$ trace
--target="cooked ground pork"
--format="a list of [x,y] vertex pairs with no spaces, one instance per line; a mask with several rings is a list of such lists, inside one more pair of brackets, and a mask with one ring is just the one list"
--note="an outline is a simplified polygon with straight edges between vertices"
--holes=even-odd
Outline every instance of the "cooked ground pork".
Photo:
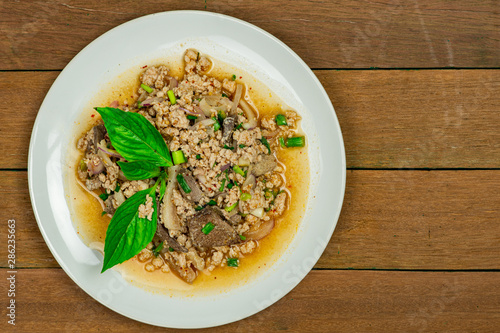
[[[147,271],[173,272],[190,284],[202,270],[211,271],[219,267],[228,265],[228,259],[241,259],[255,250],[259,245],[258,239],[266,236],[274,225],[273,221],[284,213],[288,204],[285,178],[274,153],[283,148],[280,139],[293,137],[296,133],[300,117],[293,111],[285,111],[287,126],[278,126],[273,116],[265,116],[260,119],[248,119],[248,94],[242,93],[241,101],[234,101],[245,88],[233,78],[224,78],[222,82],[207,75],[213,62],[207,57],[194,50],[187,50],[184,57],[184,76],[173,78],[167,66],[148,67],[140,77],[140,83],[146,86],[138,88],[137,92],[139,97],[133,105],[120,104],[123,111],[142,114],[160,132],[171,152],[181,151],[186,161],[180,166],[172,167],[167,170],[169,177],[166,195],[163,200],[157,202],[158,222],[157,232],[151,243],[137,255]],[[149,188],[155,183],[156,179],[132,180],[126,179],[117,162],[126,162],[116,153],[103,124],[95,126],[80,138],[77,145],[84,155],[78,167],[78,176],[88,190],[105,195],[105,212],[111,216],[121,204],[136,193]],[[139,206],[138,217],[151,220],[153,216],[153,197],[147,195],[145,203]],[[179,184],[178,176],[183,177],[188,189]],[[261,225],[269,229],[258,233]],[[174,104],[169,96],[169,92],[175,96]],[[260,235],[256,239],[245,235]]]

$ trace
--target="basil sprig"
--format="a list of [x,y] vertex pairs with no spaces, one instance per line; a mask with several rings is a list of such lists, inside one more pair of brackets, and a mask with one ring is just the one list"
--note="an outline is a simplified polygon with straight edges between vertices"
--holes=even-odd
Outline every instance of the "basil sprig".
[[159,176],[161,171],[160,167],[150,162],[145,161],[123,162],[118,161],[117,163],[123,172],[125,176],[128,180],[140,180],[152,178]]
[[158,130],[141,114],[130,112],[125,112],[117,108],[103,107],[95,108],[102,118],[113,146],[124,158],[130,162],[137,161],[143,161],[150,162],[158,166],[169,167],[173,165],[172,160],[167,145]]
[[[111,220],[106,233],[102,273],[108,269],[129,259],[141,252],[152,240],[156,231],[157,223],[156,184],[153,188],[147,189],[136,193],[119,206]],[[138,207],[146,202],[147,194],[153,198],[153,213],[151,221],[146,218],[139,218]]]
[[[102,108],[96,108],[103,120],[113,146],[128,162],[117,161],[127,180],[140,180],[158,177],[154,187],[135,193],[118,207],[109,224],[105,239],[103,267],[101,273],[112,267],[129,259],[141,252],[153,239],[157,226],[158,213],[156,189],[160,185],[159,201],[163,199],[166,189],[167,174],[163,168],[173,166],[172,159],[166,143],[156,128],[142,115],[130,112],[125,112],[119,109],[106,107]],[[139,217],[139,206],[146,203],[148,194],[153,200],[153,212],[151,220]]]

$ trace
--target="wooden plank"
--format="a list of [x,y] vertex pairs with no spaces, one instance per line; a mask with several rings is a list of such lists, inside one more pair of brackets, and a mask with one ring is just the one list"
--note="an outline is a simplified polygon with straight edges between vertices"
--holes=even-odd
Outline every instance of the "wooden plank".
[[26,168],[31,133],[36,116],[43,100],[50,87],[59,73],[57,72],[4,72],[0,74],[0,98],[8,103],[1,103],[0,108],[0,153],[2,157],[0,164],[0,168]]
[[320,71],[316,73],[328,93],[337,113],[344,137],[348,167],[355,168],[500,168],[500,132],[497,127],[500,120],[500,76],[497,71],[454,70],[450,71],[441,70],[429,71],[416,70],[416,71],[350,71]]
[[[402,330],[414,332],[495,332],[500,325],[500,288],[500,272],[390,272],[356,271],[313,271],[291,292],[275,304],[254,316],[232,324],[206,330],[206,332],[269,332],[282,331],[305,332],[397,332]],[[139,331],[158,332],[172,331],[146,325],[121,316],[100,304],[83,291],[60,269],[19,270],[16,277],[16,328],[24,332],[45,332],[78,331],[85,327],[86,332],[106,331],[113,332],[135,332]],[[0,279],[1,290],[8,290],[7,279]],[[5,305],[2,309],[4,319],[7,310]],[[3,269],[2,276],[8,276]]]
[[361,68],[378,67],[395,68],[448,67],[500,67],[500,41],[498,31],[499,9],[497,0],[440,1],[426,0],[386,0],[377,2],[349,0],[343,1],[316,1],[300,0],[287,2],[286,7],[276,6],[274,1],[177,1],[151,0],[146,2],[128,1],[82,1],[74,0],[38,1],[4,1],[0,9],[0,69],[61,69],[85,46],[103,33],[120,24],[141,16],[157,12],[182,9],[205,10],[230,15],[257,25],[280,39],[293,49],[313,68]]
[[[500,133],[497,126],[500,120],[500,77],[497,70],[429,70],[411,71],[401,70],[379,71],[324,71],[314,71],[327,91],[335,108],[342,128],[347,154],[347,167],[352,168],[500,168]],[[57,72],[0,72],[0,99],[9,102],[0,104],[0,154],[0,168],[26,168],[29,140],[35,115]],[[27,91],[21,95],[18,91]]]
[[[393,269],[454,270],[500,269],[500,195],[500,171],[377,171],[357,170],[348,172],[346,195],[343,210],[335,232],[326,250],[315,268]],[[0,172],[0,191],[3,199],[0,205],[0,220],[16,219],[18,240],[17,263],[20,267],[57,267],[57,263],[50,254],[41,236],[29,205],[26,172]],[[0,250],[0,267],[6,267],[7,248]],[[0,239],[4,237],[7,229],[0,229]]]

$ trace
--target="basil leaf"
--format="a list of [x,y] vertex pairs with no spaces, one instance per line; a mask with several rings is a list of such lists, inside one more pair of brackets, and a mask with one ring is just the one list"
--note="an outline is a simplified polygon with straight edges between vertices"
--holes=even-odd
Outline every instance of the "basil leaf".
[[[156,231],[157,223],[157,212],[155,192],[156,186],[151,189],[147,189],[136,193],[119,206],[112,218],[108,227],[105,240],[103,267],[101,273],[112,267],[125,261],[136,255],[151,242]],[[145,203],[147,194],[153,197],[153,208],[154,210],[151,222],[146,218],[139,218],[139,214],[138,209],[140,205]]]
[[102,117],[109,136],[114,148],[128,161],[136,161],[140,160],[154,163],[159,166],[164,166],[168,167],[173,165],[169,150],[164,140],[158,131],[145,117],[138,113],[126,112],[119,109],[107,107],[103,108],[97,107],[96,109]]
[[128,180],[141,180],[156,177],[160,175],[160,167],[153,163],[144,161],[125,162],[117,161],[118,164],[123,172],[125,176]]

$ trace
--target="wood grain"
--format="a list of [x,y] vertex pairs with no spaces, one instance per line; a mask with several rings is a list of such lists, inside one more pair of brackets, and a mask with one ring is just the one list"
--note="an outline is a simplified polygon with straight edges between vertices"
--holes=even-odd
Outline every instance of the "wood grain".
[[285,6],[277,6],[274,1],[226,1],[172,1],[157,0],[141,1],[83,1],[79,0],[33,1],[3,1],[0,7],[0,69],[61,69],[85,46],[100,35],[118,25],[138,17],[157,12],[184,9],[209,11],[226,14],[252,23],[276,36],[288,45],[302,57],[309,66],[316,68],[363,68],[378,67],[383,68],[462,67],[500,67],[500,40],[498,31],[499,9],[498,1],[466,0],[457,1],[409,0],[385,0],[376,2],[349,0],[312,1],[308,0],[288,1]]
[[[500,77],[495,70],[421,70],[417,71],[395,70],[327,71],[314,71],[328,93],[335,108],[343,132],[348,168],[500,168],[500,132],[497,127],[500,120]],[[0,99],[9,102],[0,104],[0,164],[0,168],[26,168],[29,139],[36,114],[44,97],[58,73],[54,72],[0,72]],[[18,94],[22,89],[27,94]]]
[[[348,172],[346,195],[341,216],[329,245],[315,268],[372,269],[465,270],[500,269],[500,203],[500,171],[377,171],[357,170]],[[58,267],[57,263],[50,254],[41,236],[30,207],[25,172],[0,172],[0,192],[3,199],[0,204],[0,220],[17,219],[17,263],[19,267]],[[2,247],[0,258],[0,267],[6,267],[7,249]],[[6,229],[0,229],[0,239],[6,238]]]
[[[303,332],[459,332],[495,332],[500,324],[500,314],[498,310],[500,303],[500,274],[489,272],[454,273],[440,272],[382,272],[360,271],[313,271],[291,292],[272,306],[247,319],[220,327],[205,330],[209,332],[271,332],[280,331]],[[172,331],[146,325],[124,317],[108,309],[87,295],[60,269],[37,269],[33,270],[21,270],[17,273],[16,290],[17,317],[16,329],[25,332],[71,332],[83,330],[87,332],[105,331],[110,332],[168,332]],[[7,279],[0,279],[1,290],[7,290]],[[2,307],[3,319],[7,308]],[[8,275],[4,270],[0,270],[3,276]]]

